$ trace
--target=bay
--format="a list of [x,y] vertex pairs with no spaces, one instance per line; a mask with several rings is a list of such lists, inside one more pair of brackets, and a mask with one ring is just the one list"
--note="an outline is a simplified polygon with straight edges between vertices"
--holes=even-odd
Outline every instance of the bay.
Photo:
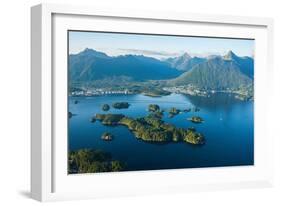
[[[69,151],[87,148],[99,149],[111,153],[113,159],[119,160],[126,163],[126,171],[143,170],[168,169],[226,166],[254,165],[254,110],[252,101],[242,101],[235,98],[234,95],[223,93],[217,93],[207,97],[203,97],[175,94],[159,97],[150,97],[139,94],[133,95],[110,95],[87,97],[69,97],[69,110],[74,115],[69,119],[68,126],[68,147]],[[195,127],[197,131],[201,133],[205,136],[206,142],[204,145],[193,145],[185,143],[169,143],[159,144],[144,142],[135,138],[133,134],[124,126],[104,126],[98,121],[91,123],[89,119],[97,113],[120,113],[133,118],[142,117],[148,114],[147,108],[149,104],[157,104],[163,109],[167,111],[170,107],[175,107],[182,110],[184,109],[198,107],[201,111],[195,112],[182,113],[170,119],[166,111],[163,120],[176,126],[182,128]],[[127,109],[115,109],[111,107],[109,111],[102,111],[101,107],[104,103],[111,105],[115,102],[129,102],[131,106]],[[109,142],[101,140],[101,135],[105,132],[111,132],[114,136],[114,140]],[[204,122],[200,124],[194,124],[186,119],[193,116],[199,116],[203,118]],[[74,101],[78,101],[77,105]]]

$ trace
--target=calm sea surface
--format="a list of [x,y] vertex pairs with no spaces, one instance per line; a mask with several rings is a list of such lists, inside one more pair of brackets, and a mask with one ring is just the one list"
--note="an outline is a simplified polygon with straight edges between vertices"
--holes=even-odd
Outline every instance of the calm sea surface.
[[[73,113],[73,117],[69,119],[69,150],[75,150],[85,148],[101,149],[112,154],[114,159],[126,162],[127,166],[127,170],[140,170],[163,169],[187,168],[202,167],[225,166],[253,165],[254,161],[254,133],[253,102],[245,102],[235,99],[233,95],[225,94],[216,94],[210,97],[197,97],[178,94],[172,94],[172,95],[160,97],[149,97],[141,95],[127,95],[84,97],[69,97],[69,111]],[[199,107],[200,111],[179,114],[172,118],[169,118],[166,112],[163,120],[182,128],[194,127],[205,136],[206,142],[203,146],[192,145],[185,143],[154,144],[141,141],[136,139],[132,133],[124,126],[110,127],[104,126],[98,121],[92,124],[89,120],[95,113],[121,113],[127,116],[134,117],[142,117],[148,114],[147,108],[149,104],[157,104],[163,109],[168,109],[172,107],[183,109],[194,107]],[[123,101],[129,102],[132,105],[127,109],[120,110],[112,108],[107,112],[101,111],[101,105],[106,103],[110,105],[115,102],[120,102]],[[194,115],[204,118],[204,123],[200,124],[194,124],[186,119]],[[111,132],[114,136],[113,141],[107,142],[100,139],[101,135],[107,131]],[[75,99],[79,101],[79,104],[74,104]]]

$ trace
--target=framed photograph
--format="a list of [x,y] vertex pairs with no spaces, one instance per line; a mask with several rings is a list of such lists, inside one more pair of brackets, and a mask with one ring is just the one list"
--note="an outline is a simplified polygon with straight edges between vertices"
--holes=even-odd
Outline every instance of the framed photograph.
[[179,13],[155,13],[151,12],[105,9],[47,4],[35,6],[31,9],[32,71],[32,110],[31,193],[33,198],[42,201],[88,198],[143,194],[180,192],[272,186],[272,135],[269,128],[270,91],[272,75],[272,20],[265,18],[202,15]]

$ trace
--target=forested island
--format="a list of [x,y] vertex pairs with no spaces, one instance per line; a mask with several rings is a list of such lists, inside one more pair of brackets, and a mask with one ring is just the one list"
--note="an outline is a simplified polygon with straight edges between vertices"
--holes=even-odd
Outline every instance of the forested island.
[[194,123],[200,123],[204,122],[203,118],[196,116],[194,116],[188,119],[189,120]]
[[[150,104],[148,108],[150,112],[147,116],[138,118],[134,118],[128,117],[122,114],[96,114],[95,118],[100,121],[103,125],[112,126],[122,125],[127,127],[127,128],[134,133],[135,137],[144,141],[151,142],[186,142],[192,144],[204,144],[205,141],[203,135],[193,130],[188,129],[178,128],[171,124],[165,123],[162,119],[163,113],[158,105]],[[174,108],[171,110],[175,113],[179,113],[180,110]]]
[[148,91],[141,92],[144,94],[142,95],[153,97],[159,97],[169,95],[172,93],[168,91],[165,91],[165,90],[158,88],[160,89],[151,89]]
[[69,152],[68,159],[68,174],[85,173],[107,172],[115,172],[124,170],[125,166],[125,164],[120,161],[116,160],[113,160],[110,153],[102,151],[103,150],[85,149],[79,149],[81,150],[73,151]]
[[125,109],[129,108],[130,104],[127,102],[117,102],[113,104],[112,103],[112,107],[116,109]]
[[174,107],[172,107],[169,111],[169,117],[171,118],[180,113],[181,111],[178,109]]
[[105,111],[109,111],[110,110],[110,106],[107,104],[103,104],[102,106],[102,110]]

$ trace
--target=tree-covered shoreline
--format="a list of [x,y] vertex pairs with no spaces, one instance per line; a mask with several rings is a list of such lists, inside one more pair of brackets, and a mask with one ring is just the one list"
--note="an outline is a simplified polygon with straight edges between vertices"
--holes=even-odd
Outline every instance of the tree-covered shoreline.
[[68,174],[87,173],[108,172],[116,172],[124,170],[125,166],[123,162],[116,160],[113,159],[110,153],[101,150],[89,149],[79,149],[81,150],[70,151],[68,155]]
[[[162,109],[158,104],[148,104],[147,107],[148,114],[146,116],[135,118],[130,117],[120,113],[108,113],[110,109],[109,103],[101,104],[100,110],[107,113],[97,113],[88,120],[93,124],[97,121],[106,126],[123,126],[133,133],[135,138],[144,142],[157,144],[184,143],[195,145],[201,145],[205,144],[205,137],[193,127],[185,129],[176,127],[175,125],[168,123],[163,120],[163,116],[166,115],[170,117],[178,115],[183,113],[199,111],[199,108],[191,108],[179,109],[175,107],[172,107],[168,109]],[[90,173],[111,172],[117,172],[126,170],[126,163],[113,159],[110,153],[104,151],[91,148],[85,148],[73,151],[69,151],[68,158],[68,174]],[[114,135],[114,132],[105,131],[101,136],[101,140],[109,143],[112,141],[116,141],[115,138],[118,139],[118,135]],[[127,102],[115,102],[110,105],[115,109],[126,109],[131,105]],[[204,120],[197,116],[192,118],[193,121]],[[69,118],[71,118],[72,113],[69,111]]]
[[[134,135],[138,139],[148,142],[167,142],[165,143],[174,142],[184,142],[192,144],[199,145],[204,144],[205,142],[204,136],[194,130],[179,128],[171,124],[167,123],[162,120],[164,110],[161,110],[159,106],[155,104],[149,104],[148,107],[149,114],[145,117],[135,118],[129,117],[122,114],[96,114],[94,118],[100,121],[103,125],[110,126],[115,126],[122,125],[127,127]],[[169,115],[178,115],[181,111],[176,108],[171,108],[169,111]],[[195,118],[198,119],[198,117]]]

